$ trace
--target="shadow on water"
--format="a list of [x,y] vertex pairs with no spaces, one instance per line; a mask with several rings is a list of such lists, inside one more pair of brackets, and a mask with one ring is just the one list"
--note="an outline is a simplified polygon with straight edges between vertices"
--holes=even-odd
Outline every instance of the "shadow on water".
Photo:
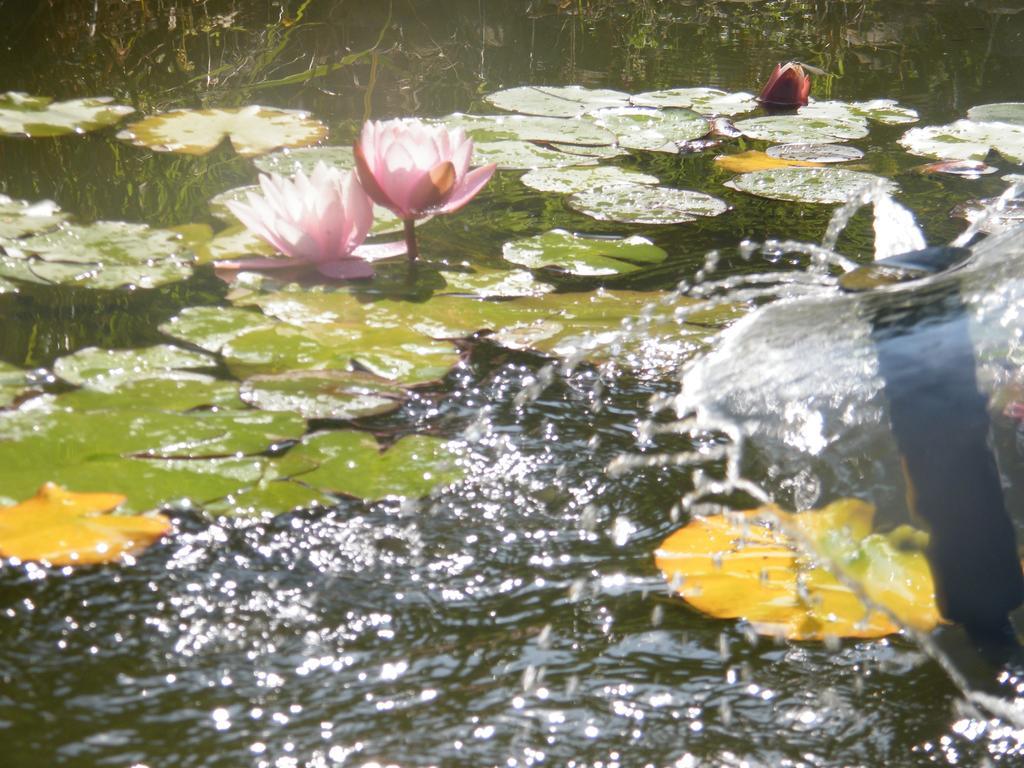
[[[785,643],[756,637],[748,625],[707,620],[668,596],[650,554],[678,524],[669,511],[704,481],[729,479],[724,461],[708,462],[696,483],[690,467],[648,458],[691,452],[700,441],[687,430],[645,433],[650,401],[678,406],[679,381],[584,365],[547,370],[544,359],[482,347],[482,351],[380,429],[415,425],[460,439],[468,479],[417,503],[344,501],[334,507],[262,519],[210,519],[195,509],[174,509],[178,533],[128,566],[63,571],[6,563],[0,573],[0,746],[22,766],[309,767],[348,765],[802,766],[980,764],[991,758],[1011,764],[1024,752],[1024,731],[1016,720],[964,703],[964,686],[935,661],[967,659],[968,651],[936,650],[903,635],[875,642]],[[159,109],[263,103],[310,110],[329,123],[335,144],[350,140],[362,118],[469,110],[495,88],[530,83],[576,83],[634,90],[697,84],[750,91],[780,58],[801,59],[833,73],[817,96],[849,99],[893,96],[934,122],[951,119],[972,104],[1017,98],[1024,14],[954,2],[824,2],[520,2],[348,3],[323,0],[0,2],[0,67],[4,87],[66,98],[107,93],[148,113]],[[744,198],[722,191],[738,208],[728,218],[648,232],[671,258],[625,283],[644,290],[723,280],[717,300],[766,305],[756,322],[743,320],[683,378],[682,398],[740,422],[750,438],[738,470],[758,483],[717,492],[717,500],[748,504],[755,489],[797,509],[840,495],[868,495],[892,524],[906,515],[896,447],[888,429],[870,331],[857,298],[837,295],[838,262],[779,246],[757,254],[736,245],[778,237],[818,243],[830,217],[825,209]],[[206,200],[257,175],[223,146],[206,158],[177,158],[129,148],[108,132],[56,140],[0,140],[0,190],[17,198],[51,198],[82,219],[123,218],[167,226],[208,219]],[[187,283],[138,295],[37,287],[0,299],[5,329],[0,358],[31,367],[88,345],[133,346],[159,340],[154,327],[184,306],[218,303],[222,289],[204,272]],[[547,200],[502,188],[457,219],[424,226],[423,247],[493,260],[507,235],[560,226],[598,232],[611,230]],[[1007,341],[1020,302],[1019,247],[1011,260],[983,249],[959,276],[986,388],[1010,381],[1019,339]],[[876,169],[897,177],[932,242],[951,241],[958,229],[946,216],[953,202],[1002,190],[997,179],[942,182],[903,173],[915,160],[865,141]],[[708,159],[641,155],[632,164],[678,186],[720,185]],[[871,258],[870,225],[855,217],[837,246],[851,260]],[[1017,451],[1018,426],[996,419],[998,451]],[[604,468],[639,450],[643,459],[613,477]],[[1022,485],[1015,481],[1006,495],[1016,516]]]

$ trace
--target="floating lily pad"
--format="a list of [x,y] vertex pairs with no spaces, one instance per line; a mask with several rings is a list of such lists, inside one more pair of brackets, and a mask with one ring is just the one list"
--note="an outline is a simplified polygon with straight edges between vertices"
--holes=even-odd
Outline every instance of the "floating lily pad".
[[261,307],[266,315],[241,311],[189,309],[161,327],[164,332],[212,351],[220,351],[230,370],[241,379],[260,374],[276,374],[299,370],[348,370],[358,367],[401,384],[427,383],[441,379],[459,360],[458,352],[452,343],[431,338],[405,324],[372,314],[352,295],[345,293],[311,293],[295,292],[253,296],[248,300]]
[[675,144],[705,136],[711,128],[709,122],[697,113],[687,109],[659,109],[639,107],[617,107],[599,110],[591,114],[597,124],[614,134],[618,145],[631,149],[675,153],[679,150]]
[[[871,174],[839,168],[817,168],[795,167],[760,171],[743,174],[725,183],[725,186],[757,196],[780,200],[808,203],[833,204],[845,202],[867,185],[877,181],[881,178]],[[892,181],[885,181],[886,188],[891,193],[897,189]]]
[[251,105],[234,109],[214,109],[180,110],[154,115],[130,124],[117,136],[138,146],[145,146],[154,150],[196,155],[208,154],[227,137],[238,154],[248,156],[260,155],[281,147],[298,147],[313,144],[327,136],[327,127],[304,112]]
[[549,142],[586,145],[609,146],[615,143],[615,136],[586,118],[570,119],[538,116],[506,115],[483,116],[455,113],[435,121],[453,129],[461,127],[477,142],[490,142],[511,140]]
[[838,144],[782,144],[769,147],[765,153],[771,157],[782,159],[822,164],[855,161],[863,158],[864,153],[855,147]]
[[[1024,199],[1012,199],[1004,202],[1003,210],[992,214],[981,226],[981,231],[988,234],[998,234],[1024,223]],[[995,198],[974,200],[959,204],[952,209],[951,216],[964,219],[972,224],[979,220],[987,209],[989,209],[997,202]]]
[[406,398],[406,391],[392,382],[366,373],[354,371],[298,371],[269,376],[254,376],[241,385],[241,399],[260,410],[294,412],[308,419],[354,419],[387,413],[397,409]]
[[336,505],[336,499],[301,483],[287,479],[274,477],[263,477],[250,486],[203,505],[204,511],[211,515],[244,516],[285,513],[300,509],[306,509]]
[[233,260],[254,256],[265,257],[272,257],[278,252],[263,239],[242,225],[235,225],[226,228],[210,239],[196,245],[195,250],[198,264],[214,263],[218,261]]
[[144,516],[106,515],[125,501],[125,496],[115,493],[73,493],[52,483],[45,483],[33,497],[13,506],[0,509],[0,557],[18,558],[23,561],[40,561],[55,566],[98,564],[115,562],[127,554],[137,555],[171,530],[171,521],[160,515]]
[[[129,285],[140,288],[148,288],[185,279],[191,275],[195,256],[192,242],[180,232],[150,228],[144,225],[109,221],[102,221],[87,225],[78,225],[65,222],[52,231],[4,243],[7,258],[0,262],[0,272],[11,277],[24,279],[24,272],[28,272],[35,281],[66,284],[80,284],[94,288],[113,288]],[[19,266],[10,261],[21,261]]]
[[[393,497],[423,497],[437,486],[452,483],[464,474],[456,464],[447,441],[438,438],[414,435],[403,438],[383,451],[373,437],[362,432],[336,431],[310,436],[290,451],[281,461],[281,471],[314,488],[371,500]],[[308,472],[291,472],[292,466],[299,470],[311,462],[318,468]]]
[[630,95],[619,91],[603,89],[592,89],[573,85],[560,87],[538,86],[525,86],[506,89],[491,94],[485,97],[486,101],[501,109],[522,114],[563,118],[577,117],[588,111],[610,106],[622,106],[629,103]]
[[977,160],[944,160],[913,167],[912,171],[922,174],[934,174],[938,173],[974,179],[984,175],[988,175],[998,172],[998,168]]
[[66,214],[60,211],[59,206],[48,200],[33,203],[13,199],[5,195],[0,195],[0,244],[6,240],[51,230],[67,218]]
[[49,480],[87,491],[116,487],[128,497],[127,507],[139,512],[186,496],[198,502],[216,499],[257,482],[267,472],[268,459],[260,455],[280,442],[298,439],[306,430],[305,420],[294,414],[236,410],[162,411],[154,404],[80,412],[67,407],[57,400],[0,414],[0,487],[4,496],[18,498]]
[[625,238],[589,237],[555,229],[541,235],[505,243],[503,247],[503,255],[506,260],[532,269],[553,268],[570,274],[582,276],[602,276],[628,273],[665,260],[668,254],[645,237],[635,236]]
[[513,140],[485,141],[474,144],[474,162],[485,164],[495,163],[498,168],[511,170],[545,168],[574,165],[588,162],[588,159],[573,156],[525,141]]
[[686,108],[706,116],[730,116],[755,110],[759,105],[755,97],[746,92],[730,93],[718,89],[703,87],[690,87],[646,92],[634,95],[629,99],[633,105],[643,107],[670,108]]
[[784,636],[796,640],[821,640],[831,637],[875,638],[898,632],[901,626],[879,610],[870,610],[851,589],[815,561],[803,555],[791,538],[763,518],[767,513],[801,536],[848,579],[855,580],[872,602],[892,612],[900,622],[926,632],[940,622],[930,569],[922,550],[926,535],[904,526],[888,534],[870,533],[874,508],[853,498],[836,502],[823,509],[791,514],[769,509],[696,518],[666,539],[655,554],[656,562],[674,588],[689,604],[716,618],[745,618],[760,634]]
[[163,376],[158,371],[151,372],[152,378],[122,378],[116,381],[105,381],[106,387],[99,389],[88,386],[59,394],[54,401],[56,407],[82,413],[136,408],[180,412],[203,408],[242,409],[246,407],[239,395],[239,384],[234,381],[214,380],[207,377],[179,377],[176,369]]
[[722,201],[704,193],[667,187],[640,185],[613,185],[580,192],[570,197],[568,202],[571,207],[587,215],[600,220],[642,224],[670,224],[694,221],[700,217],[713,217],[728,211],[728,205]]
[[351,146],[317,146],[293,149],[289,148],[254,158],[254,165],[263,173],[274,173],[284,176],[294,176],[300,169],[308,176],[312,173],[318,163],[322,162],[329,167],[347,170],[354,168],[353,150]]
[[798,115],[774,115],[747,119],[736,122],[734,126],[749,138],[777,143],[825,144],[862,138],[869,133],[866,120],[806,116]]
[[506,298],[543,295],[554,290],[554,286],[540,281],[529,270],[497,270],[477,267],[471,272],[441,271],[448,287],[441,293],[462,294],[479,298]]
[[0,361],[0,408],[5,408],[15,403],[29,388],[25,371],[13,365]]
[[533,170],[523,175],[520,180],[527,186],[539,191],[570,194],[598,187],[619,184],[659,184],[659,179],[654,176],[614,166],[594,166],[588,167],[545,168]]
[[976,122],[1000,122],[1024,126],[1024,102],[1007,102],[978,105],[970,108],[966,114],[969,119]]
[[[248,194],[251,193],[262,196],[262,189],[257,183],[227,190],[218,194],[211,198],[208,205],[212,215],[234,227],[239,226],[239,221],[227,206],[227,202],[237,202],[248,203]],[[374,219],[370,232],[371,236],[391,234],[403,231],[404,224],[393,212],[380,206],[374,205],[373,210]],[[220,244],[225,251],[230,246],[225,243],[209,243],[207,247],[216,249]],[[420,224],[430,219],[419,219]],[[204,246],[200,245],[199,250],[203,252]],[[240,245],[240,241],[235,244]]]
[[933,157],[946,160],[968,159],[985,160],[989,152],[994,150],[1015,163],[1024,163],[1024,126],[994,122],[977,122],[970,120],[959,120],[947,125],[922,127],[910,129],[899,139],[899,143],[913,154]]
[[117,350],[100,349],[95,347],[86,348],[56,360],[53,371],[66,382],[103,391],[111,391],[125,382],[154,378],[211,380],[208,376],[196,373],[195,369],[213,368],[217,362],[207,355],[168,345],[160,345],[141,349]]
[[906,124],[918,121],[918,114],[915,110],[900,106],[894,99],[876,99],[871,101],[859,102],[825,101],[816,101],[798,109],[798,117],[849,120],[870,120],[888,125]]
[[[629,154],[627,149],[616,146],[589,146],[552,142],[548,142],[547,146],[562,153],[579,157],[596,159],[598,160],[624,156]],[[574,160],[572,164],[578,165],[586,161]]]
[[74,133],[82,133],[115,124],[125,116],[135,111],[132,107],[114,104],[112,98],[106,97],[83,98],[54,103],[51,98],[34,96],[12,91],[0,96],[0,134],[39,137],[59,136]]

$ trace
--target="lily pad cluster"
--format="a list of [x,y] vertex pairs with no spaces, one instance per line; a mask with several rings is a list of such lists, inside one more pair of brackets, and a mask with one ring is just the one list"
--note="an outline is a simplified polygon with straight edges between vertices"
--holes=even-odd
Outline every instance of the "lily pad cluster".
[[944,160],[986,160],[993,151],[1009,161],[1018,164],[1024,164],[1024,103],[1012,102],[978,105],[968,110],[967,117],[946,125],[921,127],[909,130],[900,139],[900,144],[913,154]]

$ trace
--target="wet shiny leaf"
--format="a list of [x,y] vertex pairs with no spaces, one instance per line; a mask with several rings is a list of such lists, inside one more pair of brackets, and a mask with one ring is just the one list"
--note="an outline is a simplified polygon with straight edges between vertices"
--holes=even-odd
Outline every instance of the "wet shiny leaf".
[[729,209],[725,202],[701,192],[659,186],[619,184],[599,187],[572,195],[568,201],[569,206],[598,220],[640,224],[670,224],[694,221],[700,217],[711,217],[720,215]]
[[[881,178],[871,174],[839,168],[814,168],[797,167],[759,171],[743,174],[725,183],[728,187],[757,196],[780,200],[808,203],[829,204],[843,203],[859,190]],[[886,187],[890,193],[896,190],[894,182],[886,181]]]
[[605,89],[591,89],[575,85],[558,87],[540,86],[525,86],[510,88],[493,93],[485,97],[486,101],[501,109],[522,114],[563,118],[573,118],[592,110],[610,106],[621,106],[629,103],[630,96],[626,93]]
[[73,493],[50,482],[41,486],[35,496],[16,505],[0,509],[0,557],[18,558],[23,561],[40,561],[56,566],[97,564],[115,562],[126,554],[138,554],[169,532],[172,523],[162,515],[128,516],[105,514],[125,502],[125,496],[113,493]]
[[452,128],[462,127],[476,142],[489,142],[513,140],[524,141],[555,142],[569,144],[608,146],[615,144],[615,136],[586,118],[574,119],[509,114],[505,115],[484,116],[455,113],[435,121]]
[[777,143],[800,143],[804,144],[841,142],[866,137],[869,131],[867,123],[864,119],[808,116],[798,115],[776,115],[746,119],[735,123],[735,127],[749,138]]
[[252,406],[261,410],[297,413],[308,419],[354,419],[387,413],[400,407],[407,396],[405,389],[388,380],[358,371],[299,371],[267,376],[254,376],[241,385],[241,399]]
[[771,157],[787,160],[795,160],[813,163],[834,163],[854,161],[863,159],[864,153],[855,147],[839,144],[782,144],[769,147],[765,153]]
[[745,92],[729,93],[718,89],[702,87],[690,87],[646,92],[633,95],[630,100],[633,105],[644,107],[673,108],[685,108],[706,116],[730,116],[755,110],[759,105],[754,95]]
[[168,345],[159,345],[151,347],[127,350],[114,350],[92,347],[83,349],[57,360],[54,365],[54,372],[66,382],[102,391],[111,391],[125,382],[146,379],[190,379],[204,381],[213,380],[208,375],[197,373],[195,369],[208,369],[216,366],[216,361],[207,355]]
[[547,168],[532,170],[521,177],[521,182],[527,186],[538,191],[568,194],[584,191],[595,187],[619,184],[659,184],[659,179],[654,176],[614,166],[607,166]]
[[984,160],[993,149],[1014,163],[1024,163],[1024,125],[995,122],[976,122],[972,120],[958,120],[948,125],[922,127],[910,129],[899,139],[899,143],[913,154],[927,156],[945,160]]
[[830,637],[880,638],[901,629],[882,611],[867,609],[856,594],[819,563],[803,554],[786,534],[766,517],[777,519],[847,578],[856,581],[873,603],[891,611],[904,624],[927,632],[940,622],[930,569],[921,549],[923,535],[905,527],[888,534],[871,534],[874,507],[857,500],[846,498],[821,510],[787,514],[773,508],[697,518],[667,538],[655,554],[657,565],[680,595],[698,610],[718,618],[744,618],[760,633],[798,640],[820,640]]
[[615,134],[617,145],[634,150],[657,151],[675,154],[678,150],[677,143],[699,138],[707,134],[710,129],[710,123],[696,112],[686,109],[659,109],[640,107],[615,107],[596,111],[590,115],[598,125]]

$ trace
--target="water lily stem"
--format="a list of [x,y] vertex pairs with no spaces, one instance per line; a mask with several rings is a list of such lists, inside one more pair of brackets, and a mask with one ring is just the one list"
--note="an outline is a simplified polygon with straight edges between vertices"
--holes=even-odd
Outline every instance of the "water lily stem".
[[418,249],[415,232],[415,221],[412,219],[406,219],[404,222],[404,232],[407,249],[408,261],[415,262],[418,257]]

